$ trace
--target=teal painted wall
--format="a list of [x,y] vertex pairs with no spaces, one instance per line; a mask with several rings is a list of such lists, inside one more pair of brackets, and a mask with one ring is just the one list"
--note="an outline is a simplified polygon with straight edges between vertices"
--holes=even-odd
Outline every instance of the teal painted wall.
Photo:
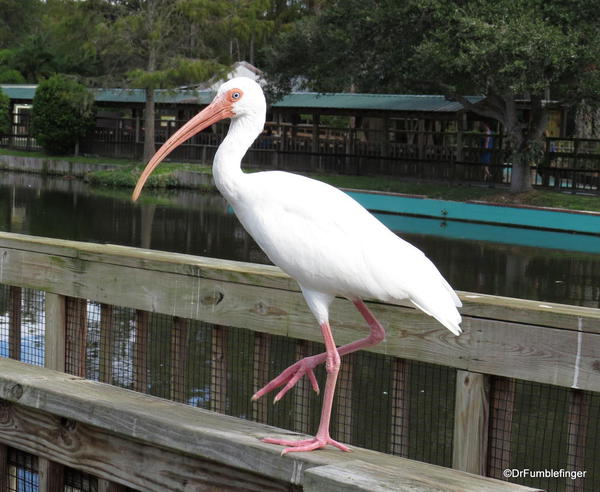
[[369,210],[374,211],[423,216],[449,220],[457,220],[527,227],[538,229],[551,229],[600,235],[600,214],[586,214],[540,209],[490,205],[394,195],[376,194],[364,192],[348,191],[346,192]]

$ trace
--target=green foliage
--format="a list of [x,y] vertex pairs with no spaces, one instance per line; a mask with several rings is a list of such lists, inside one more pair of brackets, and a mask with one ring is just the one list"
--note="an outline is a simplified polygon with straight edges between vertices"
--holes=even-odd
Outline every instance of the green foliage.
[[600,10],[592,0],[476,0],[468,2],[461,0],[332,0],[316,15],[306,17],[288,30],[281,33],[266,53],[268,74],[272,76],[276,90],[286,92],[295,83],[313,90],[324,91],[355,90],[361,92],[396,92],[486,94],[489,89],[502,93],[521,94],[551,90],[554,97],[600,97],[600,38],[597,34],[597,27],[600,22]]
[[0,30],[0,49],[18,45],[21,41],[22,37],[28,35],[37,24],[44,3],[39,0],[0,0]]
[[0,135],[2,135],[10,133],[10,100],[8,96],[0,89]]
[[[403,70],[409,56],[429,26],[431,17],[427,9],[417,9],[412,1],[399,2],[392,0],[332,0],[315,15],[306,16],[288,29],[281,32],[265,53],[266,61],[265,68],[276,93],[288,92],[293,85],[312,90],[335,92],[346,91],[369,92],[409,92],[410,88],[406,81],[410,73]],[[415,90],[422,93],[422,86]]]
[[128,85],[135,88],[154,89],[168,88],[177,85],[182,85],[204,81],[212,77],[217,77],[225,75],[226,71],[226,67],[218,63],[211,60],[200,60],[188,59],[181,57],[177,57],[165,65],[164,69],[151,71],[140,69],[135,69],[128,72],[127,75]]
[[18,70],[14,69],[6,68],[2,67],[0,70],[0,84],[24,84],[26,81],[22,74]]
[[[582,2],[576,1],[568,3],[509,0],[496,1],[479,0],[471,2],[442,2],[445,8],[435,10],[435,24],[416,48],[415,53],[410,62],[420,76],[430,80],[438,78],[438,87],[448,91],[484,93],[491,89],[497,93],[523,94],[528,93],[542,94],[551,89],[554,95],[567,96],[569,90],[581,85],[581,76],[592,63],[600,61],[597,53],[599,46],[597,36],[589,36],[589,20],[579,16],[576,10]],[[429,0],[430,5],[439,4],[434,0]]]
[[58,75],[56,75],[38,85],[33,102],[32,122],[34,135],[45,151],[51,154],[65,154],[72,153],[78,140],[91,128],[94,122],[93,113],[93,96],[84,86],[71,79]]

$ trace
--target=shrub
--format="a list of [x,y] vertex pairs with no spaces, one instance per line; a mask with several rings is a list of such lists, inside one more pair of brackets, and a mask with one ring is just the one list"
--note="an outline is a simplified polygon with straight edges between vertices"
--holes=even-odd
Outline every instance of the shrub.
[[39,84],[33,100],[32,123],[33,135],[46,152],[53,154],[66,154],[73,153],[77,142],[83,136],[92,128],[94,123],[93,102],[93,96],[84,86],[69,78],[60,75],[56,75]]
[[8,96],[0,89],[0,135],[5,135],[10,133],[10,100]]

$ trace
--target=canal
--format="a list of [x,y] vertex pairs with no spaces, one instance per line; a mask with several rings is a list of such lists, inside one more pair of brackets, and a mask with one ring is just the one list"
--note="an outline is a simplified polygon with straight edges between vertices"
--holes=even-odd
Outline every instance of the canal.
[[[32,174],[0,173],[0,230],[47,237],[125,245],[266,264],[268,259],[248,236],[220,195],[215,192],[145,190],[138,204],[130,203],[130,190],[92,187],[77,179],[50,178]],[[490,226],[380,213],[377,217],[428,255],[454,287],[460,290],[600,308],[600,254],[589,248],[589,236]],[[452,466],[456,371],[452,368],[410,360],[401,366],[394,357],[362,351],[344,358],[346,389],[333,421],[334,435],[344,442],[444,466]],[[189,404],[297,431],[313,433],[319,420],[320,402],[316,394],[300,398],[301,392],[292,392],[276,406],[269,404],[258,415],[257,404],[249,402],[254,389],[256,335],[240,328],[219,328],[195,321],[188,326],[186,375],[180,400]],[[515,463],[538,464],[536,469],[565,467],[564,441],[549,430],[568,420],[567,389],[518,381],[514,389],[519,407],[512,439],[516,442],[520,428],[554,436],[515,454]],[[137,318],[134,310],[114,309],[113,351],[103,356],[100,351],[101,304],[87,303],[87,379],[101,380],[102,368],[111,365],[111,384],[133,389],[136,379],[134,350]],[[172,344],[168,315],[152,315],[148,327],[147,393],[165,398],[173,394],[173,380],[170,373]],[[25,288],[23,296],[22,344],[25,361],[43,365],[43,302],[38,293]],[[308,355],[323,350],[319,345],[272,335],[266,340],[268,380],[298,359],[300,350]],[[0,286],[0,356],[8,356],[8,286]],[[228,365],[214,358],[215,331],[225,334],[223,352]],[[402,401],[404,420],[398,418],[398,398],[395,393],[400,382],[406,387]],[[540,481],[527,484],[557,490],[562,488]],[[317,379],[324,385],[324,368],[317,368]],[[562,396],[560,409],[555,403],[557,391]],[[226,375],[219,372],[220,366],[227,367]],[[225,396],[216,398],[216,388]],[[40,360],[27,354],[40,354]],[[554,405],[549,412],[544,405]]]
[[[92,242],[110,243],[243,261],[270,263],[266,257],[241,226],[219,193],[186,190],[162,191],[146,190],[137,205],[129,200],[129,190],[93,187],[79,180],[45,177],[39,175],[3,172],[0,176],[0,230],[33,235]],[[593,307],[600,307],[600,255],[585,247],[591,236],[564,233],[544,232],[517,228],[485,226],[480,235],[487,240],[474,239],[473,224],[394,215],[378,214],[379,218],[402,237],[422,249],[437,266],[455,289],[497,295]]]

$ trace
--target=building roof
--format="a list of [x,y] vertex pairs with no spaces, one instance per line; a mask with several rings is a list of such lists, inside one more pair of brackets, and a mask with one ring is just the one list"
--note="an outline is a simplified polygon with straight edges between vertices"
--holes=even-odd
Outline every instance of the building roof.
[[[314,109],[409,112],[434,112],[451,113],[464,109],[460,103],[448,100],[442,95],[369,94],[343,93],[326,93],[296,92],[288,95],[272,105],[276,109],[297,109],[301,108]],[[208,105],[214,95],[214,91],[208,90],[157,90],[156,99],[157,103],[172,104],[185,104]],[[145,100],[144,89],[94,89],[96,101],[108,104],[143,104]],[[7,84],[0,87],[12,100],[31,101],[35,95],[36,85],[21,85]],[[468,96],[469,100],[474,103],[483,100],[482,96]]]
[[[168,104],[187,104],[206,105],[210,103],[214,95],[214,92],[208,91],[184,90],[160,90],[156,90],[155,97],[156,102]],[[142,104],[146,102],[145,91],[142,89],[94,89],[96,102],[111,103],[137,103]]]
[[[209,104],[213,97],[214,93],[209,91],[183,90],[156,90],[156,101],[160,103],[177,104],[191,104],[202,105]],[[127,104],[125,103],[140,104],[145,103],[145,91],[142,89],[127,89],[116,88],[112,89],[91,89],[95,94],[95,102]],[[0,89],[12,99],[22,101],[32,101],[36,91],[37,85],[27,85],[1,84]]]
[[11,99],[16,100],[32,100],[36,89],[37,85],[8,84],[7,84],[0,84],[0,90],[5,94]]
[[[272,106],[277,107],[298,108],[343,109],[389,111],[399,111],[450,112],[462,111],[463,107],[459,102],[448,101],[443,95],[415,95],[393,94],[368,94],[346,93],[330,93],[324,94],[304,92],[304,93],[297,92],[286,96]],[[468,96],[469,102],[478,102],[484,98],[480,96]]]

